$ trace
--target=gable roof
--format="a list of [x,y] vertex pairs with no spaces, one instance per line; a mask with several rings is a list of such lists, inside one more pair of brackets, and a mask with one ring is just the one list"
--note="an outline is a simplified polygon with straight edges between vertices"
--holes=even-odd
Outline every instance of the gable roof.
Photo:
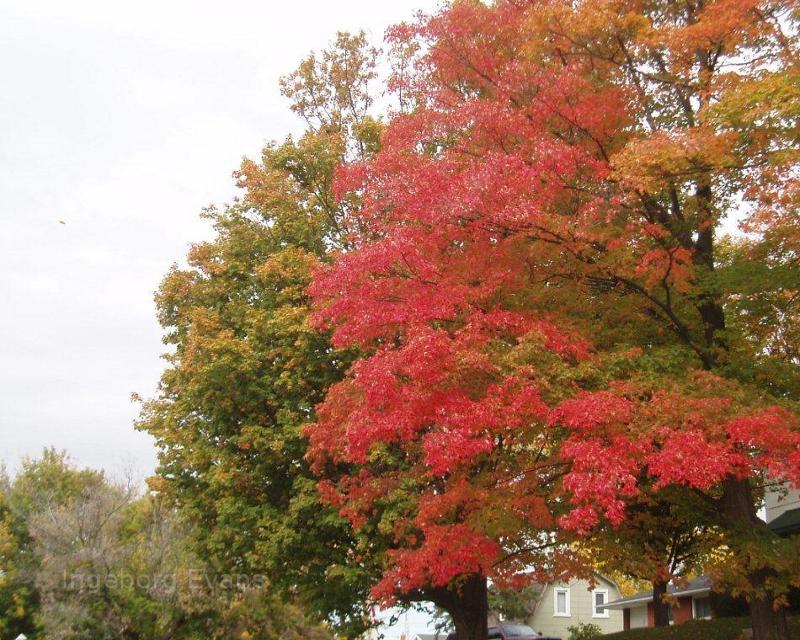
[[[536,614],[543,599],[542,597],[547,589],[553,588],[557,585],[562,583],[561,581],[550,581],[552,582],[544,583],[536,582],[532,584],[536,598],[532,604],[531,615]],[[622,591],[616,581],[609,577],[596,571],[592,571],[592,574],[597,578],[606,582],[614,587],[619,594]],[[569,585],[572,581],[572,579],[563,583]]]
[[[541,582],[535,581],[529,584],[529,587],[533,598],[530,604],[529,615],[532,616],[536,614],[542,601],[546,591],[560,584],[572,584],[573,578],[562,583],[562,581]],[[593,570],[592,573],[596,578],[605,582],[613,586],[618,593],[622,593],[616,581],[609,577]],[[416,634],[420,636],[419,640],[430,640],[427,638],[422,638],[423,634]]]
[[770,522],[768,526],[773,532],[780,536],[785,536],[800,533],[800,508],[788,510]]
[[598,572],[594,572],[595,575],[609,583],[615,587],[617,591],[618,591],[621,595],[622,591],[617,581],[610,577]]
[[[616,581],[610,577],[596,571],[592,571],[593,576],[612,585],[621,593],[621,589]],[[560,581],[552,581],[546,584],[538,583],[534,583],[541,587],[540,593],[543,593],[546,588],[550,588],[563,583]],[[568,584],[572,582],[572,579],[570,579],[563,584]]]
[[[702,576],[689,580],[684,587],[679,587],[674,584],[669,584],[667,588],[668,594],[678,597],[692,595],[704,595],[710,593],[712,586],[711,578],[707,576]],[[598,605],[598,607],[612,609],[625,609],[633,606],[645,604],[652,602],[653,598],[653,592],[652,591],[644,591],[627,597],[612,601],[604,605]]]

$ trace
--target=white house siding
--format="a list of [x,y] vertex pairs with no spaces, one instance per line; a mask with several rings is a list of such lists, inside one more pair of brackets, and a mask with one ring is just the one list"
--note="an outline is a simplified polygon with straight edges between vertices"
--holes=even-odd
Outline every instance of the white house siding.
[[768,491],[765,498],[766,504],[766,521],[770,522],[780,516],[786,511],[793,509],[800,508],[800,492],[796,491],[790,491],[785,497],[781,497],[777,492]]
[[[581,623],[598,625],[604,634],[623,630],[623,614],[621,610],[608,610],[609,617],[593,617],[593,596],[588,581],[580,580],[573,580],[567,584],[557,583],[548,585],[543,592],[537,605],[534,614],[526,622],[538,632],[548,636],[560,637],[566,640],[569,636],[568,627],[577,625]],[[554,600],[555,588],[570,588],[570,617],[565,617],[554,616]],[[622,597],[615,585],[599,577],[595,589],[608,591],[608,601],[612,601]]]

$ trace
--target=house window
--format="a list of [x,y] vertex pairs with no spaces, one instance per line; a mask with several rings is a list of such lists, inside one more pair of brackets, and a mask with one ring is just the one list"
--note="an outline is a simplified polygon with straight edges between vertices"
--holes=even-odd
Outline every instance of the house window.
[[571,617],[570,608],[570,588],[554,588],[554,616],[559,617]]
[[592,592],[593,606],[592,618],[609,618],[609,610],[603,607],[608,601],[608,590],[596,590]]
[[693,598],[694,619],[711,619],[711,611],[710,598],[706,597],[704,598]]

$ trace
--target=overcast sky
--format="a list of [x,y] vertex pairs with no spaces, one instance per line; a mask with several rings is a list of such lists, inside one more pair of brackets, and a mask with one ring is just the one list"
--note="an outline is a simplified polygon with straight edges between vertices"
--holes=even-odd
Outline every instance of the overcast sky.
[[310,50],[324,48],[338,30],[364,29],[378,42],[388,25],[434,7],[434,0],[321,0],[200,2],[179,0],[1,0],[0,5],[0,297],[0,458],[13,470],[24,455],[37,455],[45,445],[67,449],[78,463],[115,472],[131,465],[141,477],[153,471],[155,454],[151,440],[131,427],[138,408],[130,401],[131,391],[150,397],[162,368],[160,330],[155,319],[152,295],[171,263],[183,259],[189,243],[209,236],[208,228],[197,216],[203,205],[228,201],[235,193],[231,174],[245,154],[255,158],[264,142],[298,130],[299,124],[278,92],[277,77],[292,70]]

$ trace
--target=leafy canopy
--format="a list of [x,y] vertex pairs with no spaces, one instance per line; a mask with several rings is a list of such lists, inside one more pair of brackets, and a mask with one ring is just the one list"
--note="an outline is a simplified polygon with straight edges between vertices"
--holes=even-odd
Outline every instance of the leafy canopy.
[[[345,166],[336,187],[340,197],[360,197],[360,206],[350,211],[351,249],[318,274],[312,286],[319,324],[333,329],[333,345],[362,351],[345,379],[331,388],[309,433],[312,461],[328,501],[341,509],[361,537],[392,536],[382,557],[385,574],[372,593],[386,600],[423,597],[476,575],[513,583],[532,579],[531,566],[554,573],[570,569],[569,558],[547,551],[564,532],[588,537],[606,522],[617,528],[629,518],[631,503],[675,488],[701,502],[730,550],[727,579],[770,610],[797,571],[796,555],[776,551],[781,545],[757,520],[755,504],[767,480],[800,483],[799,364],[792,341],[798,301],[797,220],[797,14],[793,2],[559,2],[501,0],[492,4],[464,1],[392,31],[395,49],[406,54],[394,83],[414,107],[392,118],[376,156]],[[722,240],[726,221],[738,215],[748,237]]]

